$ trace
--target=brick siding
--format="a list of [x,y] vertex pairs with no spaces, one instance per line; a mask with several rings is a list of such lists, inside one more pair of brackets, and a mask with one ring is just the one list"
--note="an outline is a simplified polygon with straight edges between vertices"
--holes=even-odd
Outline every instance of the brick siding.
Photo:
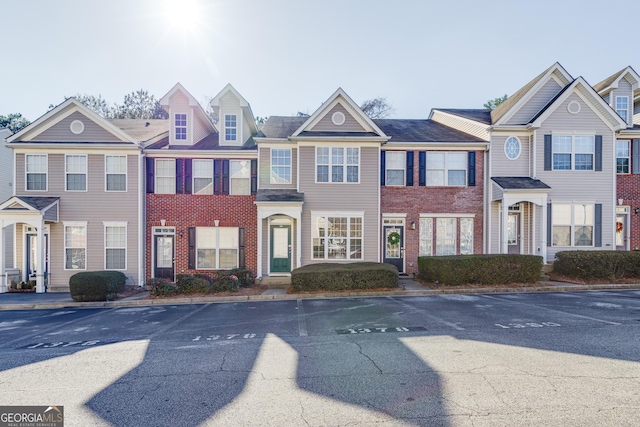
[[618,201],[617,199],[623,199],[622,205],[629,206],[631,211],[629,216],[630,224],[630,235],[629,250],[640,249],[640,215],[634,213],[634,209],[640,206],[640,175],[626,174],[628,175],[617,175],[617,191],[616,204]]

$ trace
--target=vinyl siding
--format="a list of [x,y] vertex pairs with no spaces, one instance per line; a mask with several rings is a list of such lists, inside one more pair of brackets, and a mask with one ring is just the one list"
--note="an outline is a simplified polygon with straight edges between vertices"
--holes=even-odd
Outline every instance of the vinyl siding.
[[14,225],[10,225],[5,227],[4,227],[3,231],[5,240],[5,244],[3,249],[5,254],[4,257],[4,269],[8,268],[15,267],[14,262],[13,239],[14,241]]
[[524,105],[508,120],[507,124],[524,124],[529,122],[562,88],[555,80],[551,79],[542,86],[538,92],[534,94],[528,102]]
[[489,140],[489,134],[486,129],[490,126],[487,124],[476,122],[453,115],[435,110],[434,110],[431,119],[446,126],[453,128],[472,135],[487,141]]
[[[178,90],[170,100],[170,115],[169,119],[170,127],[170,144],[175,145],[191,145],[198,140],[192,140],[194,136],[192,121],[193,116],[191,107],[189,104],[189,100],[186,95],[179,91]],[[186,114],[187,126],[187,140],[175,140],[175,114]]]
[[0,129],[0,200],[5,201],[13,195],[13,189],[12,185],[13,179],[13,153],[11,149],[3,145],[5,138],[9,137],[12,133],[7,129]]
[[105,192],[105,162],[103,154],[88,154],[88,165],[87,192],[65,192],[64,154],[48,154],[48,181],[49,191],[43,192],[25,191],[24,168],[24,154],[17,154],[16,166],[18,179],[16,190],[17,195],[38,196],[59,196],[59,223],[51,223],[50,262],[51,284],[55,286],[68,286],[68,279],[75,271],[64,271],[64,246],[63,221],[87,221],[87,271],[104,270],[104,228],[103,221],[114,222],[127,222],[127,270],[123,272],[129,277],[129,283],[137,282],[138,258],[138,155],[127,155],[128,177],[127,192]]
[[[122,142],[121,140],[100,126],[83,114],[79,112],[74,112],[51,127],[33,138],[32,141],[45,142],[93,142],[97,143]],[[84,125],[84,131],[77,135],[70,131],[70,125],[75,120],[80,120]]]
[[[302,215],[302,243],[301,253],[303,265],[320,262],[327,262],[323,260],[311,260],[312,242],[311,238],[312,230],[311,211],[328,212],[334,211],[345,212],[364,212],[363,227],[363,261],[377,261],[379,252],[378,233],[379,207],[379,178],[378,174],[379,164],[379,147],[360,147],[360,184],[346,183],[341,184],[327,183],[315,184],[315,147],[300,147],[300,162],[307,166],[300,170],[299,183],[300,191],[305,193]],[[351,147],[356,146],[344,144]]]
[[627,123],[632,123],[633,99],[633,95],[632,86],[626,78],[621,78],[618,84],[618,88],[612,90],[612,95],[610,104],[615,111],[616,107],[616,97],[627,96],[628,100]]
[[[297,148],[291,147],[291,183],[289,184],[270,184],[271,148],[260,148],[259,179],[259,189],[293,189],[297,188]],[[283,146],[282,148],[290,148],[290,147]]]
[[[336,104],[317,124],[310,129],[312,131],[324,131],[347,132],[364,132],[366,131],[346,109],[340,104]],[[345,123],[339,126],[332,123],[332,115],[336,112],[342,112],[345,116]]]
[[[194,114],[193,139],[194,144],[201,140],[209,134],[206,123],[203,122],[198,116]],[[191,112],[194,113],[194,111],[192,108]]]
[[[240,101],[233,94],[229,93],[220,99],[220,114],[218,126],[220,130],[220,137],[219,141],[221,146],[225,145],[230,146],[237,146],[242,145],[243,121],[242,110],[240,106]],[[236,115],[237,133],[237,141],[225,141],[225,114]],[[244,138],[249,138],[245,133]]]
[[[270,269],[270,235],[269,218],[262,219],[262,264],[261,262],[263,276],[267,275]],[[292,227],[291,236],[292,253],[291,266],[292,270],[298,268],[297,261],[297,240],[298,224],[294,218],[290,218]]]
[[490,203],[491,226],[490,237],[490,252],[495,254],[500,253],[500,230],[501,224],[500,211],[500,207],[501,203],[497,201]]
[[[530,144],[528,135],[506,134],[493,134],[490,153],[492,160],[492,167],[491,172],[493,177],[508,176],[526,177],[530,175]],[[520,140],[521,148],[519,157],[513,160],[508,158],[505,153],[505,144],[507,139],[512,136],[516,137]]]

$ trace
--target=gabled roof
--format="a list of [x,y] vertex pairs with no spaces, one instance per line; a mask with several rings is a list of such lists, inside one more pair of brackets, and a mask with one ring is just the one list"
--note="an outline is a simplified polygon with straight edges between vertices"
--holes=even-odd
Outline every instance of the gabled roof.
[[196,99],[178,82],[170,91],[161,98],[159,102],[162,107],[167,111],[170,104],[171,98],[178,92],[180,92],[187,97],[189,105],[194,109],[195,113],[199,116],[203,123],[208,127],[211,132],[216,131],[216,129],[209,117]]
[[540,180],[527,177],[492,177],[491,179],[503,189],[506,190],[545,190],[552,188]]
[[256,196],[256,202],[288,202],[300,203],[304,201],[304,193],[301,193],[296,190],[292,189],[258,189]]
[[333,107],[339,103],[347,110],[360,125],[364,129],[364,133],[372,133],[379,137],[385,137],[384,133],[360,108],[346,93],[342,88],[338,88],[309,118],[290,136],[295,137],[300,136],[303,132],[311,130]]
[[245,111],[245,117],[249,118],[248,122],[251,128],[251,132],[254,136],[258,131],[257,126],[256,126],[253,113],[249,104],[243,96],[229,83],[210,101],[210,105],[214,108],[214,110],[219,116],[219,110],[221,98],[228,94],[228,93],[232,93],[239,101],[240,107]]
[[208,135],[193,145],[169,145],[169,137],[167,136],[147,146],[144,150],[160,150],[197,151],[201,150],[214,151],[218,150],[221,151],[225,151],[256,150],[256,144],[253,137],[248,139],[243,146],[219,146],[219,134],[215,132]]
[[505,121],[524,103],[529,99],[554,75],[565,85],[569,84],[573,79],[569,73],[557,62],[556,62],[520,89],[491,111],[491,116],[492,124],[500,124]]
[[285,139],[292,135],[307,119],[307,117],[290,116],[270,116],[261,128],[257,136],[259,137],[270,138]]
[[637,94],[639,90],[640,77],[631,66],[627,66],[627,67],[621,70],[609,77],[593,86],[594,90],[600,94],[603,95],[613,89],[617,88],[619,83],[621,79],[628,76],[628,78],[631,82],[634,94]]
[[486,109],[452,109],[434,108],[433,110],[444,112],[481,123],[489,125],[491,124],[491,114],[492,110]]
[[108,119],[112,124],[126,132],[132,136],[143,142],[149,140],[169,131],[169,120],[165,119]]
[[0,204],[0,210],[11,210],[15,209],[20,210],[26,210],[36,212],[36,211],[41,212],[49,208],[59,201],[59,197],[47,197],[25,196],[13,196]]

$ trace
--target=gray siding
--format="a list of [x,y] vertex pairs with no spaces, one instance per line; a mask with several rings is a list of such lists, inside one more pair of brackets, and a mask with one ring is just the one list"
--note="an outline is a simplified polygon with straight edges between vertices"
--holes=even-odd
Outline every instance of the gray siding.
[[622,97],[626,96],[628,99],[627,124],[632,124],[633,106],[633,95],[632,86],[626,78],[621,78],[618,84],[618,88],[612,90],[612,95],[610,104],[615,111],[616,107],[616,97]]
[[[341,104],[336,104],[310,131],[324,131],[347,132],[364,132],[365,130],[356,120]],[[336,112],[342,112],[345,116],[345,123],[339,126],[332,123],[332,115]]]
[[291,148],[291,184],[270,184],[271,148],[260,148],[259,157],[260,155],[259,174],[259,188],[264,189],[293,189],[297,188],[297,148],[290,146],[283,146],[280,148]]
[[551,79],[542,86],[538,92],[534,94],[528,102],[524,105],[508,120],[507,124],[523,124],[527,123],[559,92],[562,88],[555,80]]
[[201,140],[209,134],[205,123],[203,123],[199,116],[195,115],[193,109],[191,111],[194,116],[193,136],[193,140],[194,144]]
[[9,137],[12,133],[7,129],[0,129],[0,201],[5,201],[13,195],[13,151],[9,148],[3,145],[5,141],[5,138]]
[[375,147],[360,147],[360,183],[356,184],[350,183],[337,184],[331,183],[315,183],[315,147],[300,147],[300,163],[309,166],[300,169],[299,183],[300,191],[305,193],[302,216],[302,243],[301,253],[303,265],[327,261],[311,259],[312,243],[312,230],[311,211],[329,212],[333,211],[346,212],[364,212],[363,229],[363,261],[377,261],[379,251],[378,232],[379,210],[379,147]]
[[[242,140],[243,125],[242,118],[242,110],[240,106],[240,101],[231,93],[227,93],[220,101],[220,114],[218,127],[219,129],[220,140],[220,145],[235,146],[242,145],[243,141]],[[237,136],[238,140],[234,142],[225,141],[225,114],[235,114],[237,121]],[[244,134],[245,139],[249,137]]]
[[[192,123],[193,115],[192,109],[189,105],[189,98],[178,90],[170,100],[170,115],[169,119],[170,127],[170,144],[181,145],[191,145],[190,140],[195,137]],[[186,114],[187,118],[187,140],[175,140],[175,114]],[[198,141],[195,139],[191,142],[194,143]]]
[[[530,175],[530,149],[529,136],[525,135],[494,133],[492,136],[490,153],[491,157],[491,174],[496,177],[505,176],[516,176],[525,177]],[[515,136],[520,140],[521,146],[521,151],[519,157],[514,160],[509,159],[505,153],[505,142],[510,136]]]
[[453,115],[434,110],[431,119],[439,123],[472,135],[487,141],[489,140],[489,133],[486,131],[489,125],[482,123],[472,121]]
[[4,263],[4,269],[8,268],[15,267],[14,262],[13,239],[14,241],[14,225],[10,225],[3,228],[5,240],[5,244],[3,249],[5,254]]
[[[117,142],[122,142],[121,140],[97,124],[80,112],[75,112],[70,115],[43,132],[32,139],[33,141],[48,142],[88,142],[88,141],[100,143]],[[79,120],[84,123],[84,131],[77,135],[70,131],[70,125],[75,120]]]

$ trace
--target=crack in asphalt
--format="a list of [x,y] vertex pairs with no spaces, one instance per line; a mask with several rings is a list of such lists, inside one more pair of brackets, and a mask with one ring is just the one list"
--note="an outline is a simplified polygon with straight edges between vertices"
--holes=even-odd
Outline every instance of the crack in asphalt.
[[380,374],[384,374],[382,370],[373,359],[363,352],[362,346],[357,342],[352,340],[352,341],[358,348],[361,355],[368,359],[379,372]]

